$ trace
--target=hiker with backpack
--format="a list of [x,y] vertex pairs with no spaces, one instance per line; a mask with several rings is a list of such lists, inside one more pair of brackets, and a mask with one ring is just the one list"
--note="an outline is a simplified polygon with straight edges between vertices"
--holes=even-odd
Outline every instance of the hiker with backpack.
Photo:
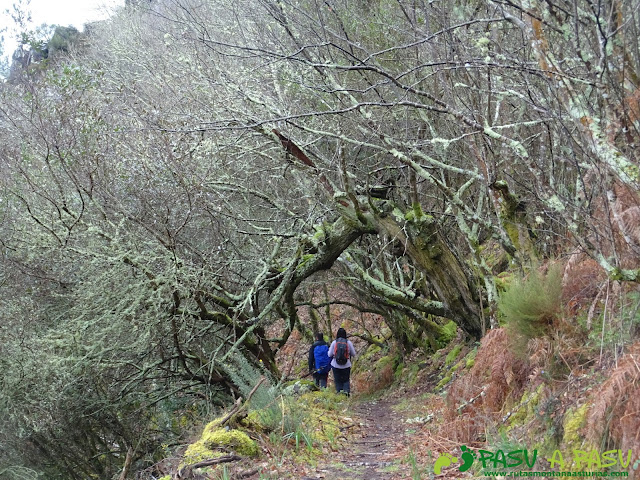
[[320,332],[316,334],[316,340],[311,347],[309,351],[309,361],[308,359],[309,372],[313,374],[316,386],[323,388],[327,387],[328,374],[331,369],[330,360],[328,353],[329,349],[328,345],[324,340],[323,333]]
[[336,335],[336,339],[330,345],[328,355],[332,357],[331,366],[333,371],[335,384],[337,393],[344,392],[348,397],[350,394],[350,381],[351,359],[356,356],[356,352],[351,341],[347,339],[346,329],[339,328]]

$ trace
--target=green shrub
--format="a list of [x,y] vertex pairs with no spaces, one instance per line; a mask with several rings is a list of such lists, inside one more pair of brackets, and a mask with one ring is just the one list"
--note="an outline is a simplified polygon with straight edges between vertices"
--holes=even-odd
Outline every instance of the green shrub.
[[557,317],[561,310],[562,286],[562,273],[559,267],[551,267],[545,275],[535,270],[530,273],[528,277],[514,280],[500,297],[498,307],[510,336],[516,343],[516,347],[525,347],[529,339],[544,335]]

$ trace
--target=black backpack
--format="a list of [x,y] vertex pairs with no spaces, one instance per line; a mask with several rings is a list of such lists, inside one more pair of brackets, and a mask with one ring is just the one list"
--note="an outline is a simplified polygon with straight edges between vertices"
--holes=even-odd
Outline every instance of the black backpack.
[[336,339],[335,343],[334,352],[334,357],[338,365],[345,365],[349,358],[349,347],[346,339],[341,337]]

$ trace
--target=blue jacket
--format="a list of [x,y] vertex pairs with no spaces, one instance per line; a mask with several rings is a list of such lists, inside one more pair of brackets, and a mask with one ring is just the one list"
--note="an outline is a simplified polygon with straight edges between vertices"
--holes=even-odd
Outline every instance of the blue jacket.
[[308,362],[309,372],[311,372],[315,370],[315,363],[314,350],[316,346],[322,345],[326,345],[327,344],[323,339],[322,341],[318,341],[314,342],[312,346],[310,347],[309,354]]

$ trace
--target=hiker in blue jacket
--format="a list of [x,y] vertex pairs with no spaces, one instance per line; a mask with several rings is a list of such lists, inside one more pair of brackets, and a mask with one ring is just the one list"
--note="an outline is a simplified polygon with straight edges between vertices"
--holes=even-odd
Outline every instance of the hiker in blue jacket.
[[316,340],[311,347],[309,351],[309,361],[308,359],[309,372],[313,372],[313,376],[316,386],[323,388],[327,387],[328,374],[331,369],[330,360],[328,356],[328,344],[325,342],[323,333],[320,332],[316,334]]
[[351,341],[347,339],[347,334],[345,328],[339,328],[336,335],[336,340],[334,340],[329,348],[329,357],[332,357],[331,366],[333,371],[335,384],[336,388],[336,392],[340,393],[341,391],[348,396],[350,395],[350,381],[351,359],[356,356],[356,352]]

